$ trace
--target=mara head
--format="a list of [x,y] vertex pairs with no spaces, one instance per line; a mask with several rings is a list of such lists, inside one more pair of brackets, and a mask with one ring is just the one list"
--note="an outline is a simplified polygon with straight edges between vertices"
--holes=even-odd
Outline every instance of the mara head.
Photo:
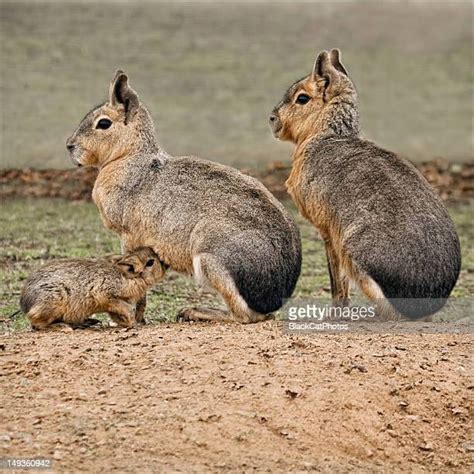
[[110,86],[108,101],[92,109],[83,119],[72,135],[67,139],[66,146],[74,163],[79,166],[101,167],[110,162],[136,153],[143,150],[150,151],[156,149],[156,143],[152,118],[146,108],[140,102],[138,95],[130,86],[126,74],[118,69]]
[[150,247],[141,247],[124,255],[114,256],[112,257],[112,261],[127,278],[143,278],[147,284],[152,285],[164,277],[166,269],[165,265],[160,260],[158,255]]
[[340,50],[332,49],[329,53],[325,51],[320,52],[315,61],[311,74],[291,85],[282,99],[273,110],[269,118],[270,127],[275,137],[298,144],[314,136],[330,135],[345,136],[358,134],[359,128],[358,104],[356,90],[340,60]]

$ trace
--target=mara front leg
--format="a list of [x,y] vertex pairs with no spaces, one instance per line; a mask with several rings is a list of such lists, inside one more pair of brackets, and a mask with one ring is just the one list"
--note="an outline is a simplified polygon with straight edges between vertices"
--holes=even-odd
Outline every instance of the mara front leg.
[[[137,324],[145,324],[145,314],[147,302],[147,298],[146,293],[141,299],[137,301],[135,309],[135,320]],[[121,237],[121,253],[124,254],[132,251],[137,248],[141,246],[139,242],[137,242],[128,236],[123,234]]]
[[334,247],[330,239],[326,239],[325,242],[326,253],[328,265],[328,270],[330,278],[332,300],[334,305],[345,307],[350,305],[350,291],[348,277],[344,275],[341,263],[341,259]]
[[272,314],[263,314],[256,312],[249,307],[241,295],[232,277],[221,261],[213,255],[209,254],[199,254],[193,258],[194,275],[198,283],[203,285],[208,284],[221,294],[227,306],[228,311],[203,308],[190,308],[182,310],[177,316],[178,320],[191,321],[207,321],[234,322],[246,324],[260,322],[274,318]]
[[146,323],[144,315],[145,315],[146,306],[147,302],[147,295],[145,294],[136,304],[135,315],[135,319],[138,325],[139,324],[144,324]]
[[133,306],[126,302],[122,300],[117,300],[110,301],[106,310],[109,314],[112,320],[117,324],[122,327],[126,327],[127,328],[135,326],[135,312]]

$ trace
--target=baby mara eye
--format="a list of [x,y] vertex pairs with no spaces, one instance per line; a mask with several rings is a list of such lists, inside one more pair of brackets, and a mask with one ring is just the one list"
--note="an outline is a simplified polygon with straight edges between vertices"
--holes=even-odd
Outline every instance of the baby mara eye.
[[146,267],[150,267],[153,266],[154,263],[154,259],[149,259],[146,263]]
[[96,126],[96,129],[100,129],[104,130],[110,128],[111,124],[112,126],[112,121],[108,119],[104,118],[99,120]]
[[296,100],[297,105],[298,104],[303,105],[309,102],[311,98],[311,97],[306,94],[299,94]]

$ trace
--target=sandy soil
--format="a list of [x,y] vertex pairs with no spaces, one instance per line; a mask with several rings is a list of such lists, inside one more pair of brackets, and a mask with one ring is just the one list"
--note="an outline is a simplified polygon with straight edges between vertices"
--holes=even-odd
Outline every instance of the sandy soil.
[[37,333],[27,332],[3,336],[0,346],[2,398],[0,428],[0,456],[45,456],[53,459],[55,471],[123,472],[190,471],[320,471],[343,472],[351,470],[443,471],[469,472],[474,468],[474,440],[472,423],[474,335],[470,334],[410,334],[400,335],[360,334],[295,336],[283,334],[281,323],[270,322],[249,326],[205,324],[173,324],[126,330],[114,328]]

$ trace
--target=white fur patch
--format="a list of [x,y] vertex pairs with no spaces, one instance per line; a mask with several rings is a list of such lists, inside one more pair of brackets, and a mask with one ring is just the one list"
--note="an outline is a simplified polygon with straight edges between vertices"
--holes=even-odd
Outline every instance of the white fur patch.
[[203,273],[201,265],[201,255],[198,255],[193,258],[193,272],[194,278],[198,285],[204,286],[208,284],[208,280],[207,279]]
[[256,313],[248,307],[248,305],[242,296],[238,293],[236,294],[238,295],[236,298],[237,303],[239,307],[240,307],[242,312],[247,313],[253,313],[258,314]]
[[377,299],[385,299],[385,295],[384,295],[382,290],[380,287],[374,280],[369,277],[368,278],[370,289],[376,296]]
[[[224,271],[221,276],[221,283],[225,284],[227,292],[235,294],[234,300],[237,305],[240,309],[243,314],[249,314],[255,312],[249,308],[245,300],[240,294],[234,281],[228,273]],[[196,283],[203,287],[212,287],[208,279],[202,270],[201,259],[202,255],[196,255],[193,259],[193,275]]]

